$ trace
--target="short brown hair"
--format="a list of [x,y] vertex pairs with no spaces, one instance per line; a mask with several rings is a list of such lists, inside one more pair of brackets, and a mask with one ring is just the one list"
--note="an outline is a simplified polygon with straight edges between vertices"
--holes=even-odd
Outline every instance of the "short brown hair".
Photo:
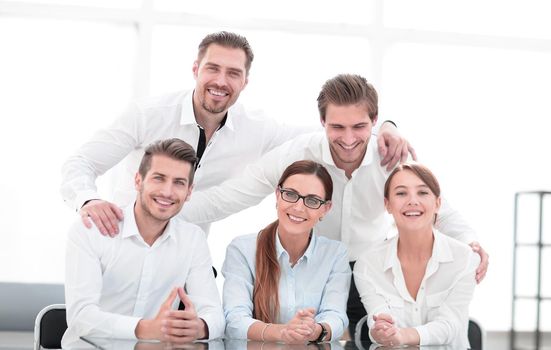
[[246,56],[246,60],[245,65],[247,76],[249,73],[250,69],[254,56],[252,49],[249,43],[245,37],[235,33],[224,31],[209,34],[203,38],[198,47],[198,52],[197,61],[200,62],[205,55],[208,48],[211,44],[216,44],[225,47],[239,49],[243,50]]
[[374,87],[363,77],[359,75],[349,74],[340,74],[333,78],[326,81],[321,90],[317,99],[318,103],[318,108],[321,120],[325,121],[326,112],[328,104],[333,104],[339,106],[361,104],[366,106],[371,121],[375,121],[378,115],[378,95]]
[[195,171],[195,165],[197,161],[196,152],[189,144],[182,140],[177,138],[170,138],[172,139],[159,140],[147,146],[139,167],[139,174],[144,178],[151,167],[151,160],[154,155],[163,155],[175,160],[183,161],[189,163],[191,167],[189,175],[189,185],[192,185]]

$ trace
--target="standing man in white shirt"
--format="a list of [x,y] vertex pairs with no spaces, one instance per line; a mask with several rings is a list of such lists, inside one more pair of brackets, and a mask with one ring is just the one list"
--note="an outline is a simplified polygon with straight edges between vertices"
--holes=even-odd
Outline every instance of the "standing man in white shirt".
[[[178,213],[191,194],[196,160],[195,152],[190,145],[179,139],[170,139],[157,142],[147,147],[134,181],[137,194],[135,203],[123,208],[124,219],[118,223],[120,234],[113,238],[100,234],[94,225],[92,235],[79,219],[70,229],[67,245],[65,291],[68,328],[62,340],[63,346],[68,346],[83,336],[131,339],[154,339],[178,343],[184,343],[199,339],[212,339],[222,336],[224,331],[224,318],[205,235],[200,228],[174,216]],[[176,310],[180,299],[184,305],[185,310]]]
[[[134,197],[135,193],[130,180],[146,145],[157,140],[175,137],[181,138],[195,147],[199,160],[197,165],[196,190],[200,191],[219,184],[228,179],[240,175],[246,165],[254,162],[271,149],[313,129],[285,126],[265,117],[257,112],[248,111],[236,101],[248,82],[249,72],[254,56],[248,41],[242,36],[228,32],[217,32],[206,36],[199,45],[197,60],[193,63],[193,72],[196,84],[193,90],[169,94],[135,103],[109,128],[98,132],[71,157],[67,160],[62,169],[62,197],[69,206],[80,212],[84,224],[90,229],[92,220],[101,233],[113,236],[118,233],[118,221],[123,219],[123,212],[118,206],[128,204]],[[409,146],[406,140],[399,136],[393,124],[384,123],[380,131],[379,146],[383,165],[393,166],[400,160],[406,160]],[[96,178],[126,158],[126,176],[118,177],[114,186],[114,203],[102,200],[95,185]]]
[[[258,204],[262,199],[273,192],[284,169],[295,160],[309,159],[324,165],[332,177],[334,188],[331,211],[316,226],[316,232],[323,236],[344,242],[348,248],[351,265],[375,243],[384,240],[391,227],[391,220],[384,207],[384,184],[391,170],[381,165],[381,157],[377,149],[377,136],[371,134],[378,117],[378,97],[374,87],[359,75],[342,74],[328,80],[324,85],[318,97],[318,107],[325,132],[303,135],[285,143],[264,155],[257,163],[248,166],[241,177],[228,180],[221,185],[194,193],[194,199],[182,214],[187,219],[196,223],[217,221],[248,207]],[[435,226],[442,232],[468,244],[481,256],[481,263],[477,270],[477,282],[484,278],[488,265],[488,256],[478,243],[475,233],[457,212],[443,201]],[[352,282],[348,305],[349,329],[352,336],[356,322],[365,314],[354,284]]]

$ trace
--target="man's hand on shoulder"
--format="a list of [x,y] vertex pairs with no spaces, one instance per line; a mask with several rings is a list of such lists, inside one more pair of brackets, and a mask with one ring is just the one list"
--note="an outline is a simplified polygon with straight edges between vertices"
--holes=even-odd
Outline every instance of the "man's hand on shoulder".
[[117,205],[100,199],[93,199],[85,203],[79,211],[83,224],[88,228],[92,228],[92,220],[102,235],[108,235],[112,237],[119,233],[118,222],[123,219],[123,212]]
[[394,124],[390,122],[383,122],[379,130],[378,139],[378,150],[381,157],[381,166],[386,166],[387,171],[391,170],[400,162],[405,162],[408,157],[408,153],[411,153],[413,160],[418,160],[414,149],[405,138],[401,136]]
[[489,256],[487,252],[483,249],[477,241],[474,241],[469,244],[474,252],[475,252],[480,255],[481,260],[479,265],[476,271],[476,282],[479,283],[483,280],[487,272],[489,264]]

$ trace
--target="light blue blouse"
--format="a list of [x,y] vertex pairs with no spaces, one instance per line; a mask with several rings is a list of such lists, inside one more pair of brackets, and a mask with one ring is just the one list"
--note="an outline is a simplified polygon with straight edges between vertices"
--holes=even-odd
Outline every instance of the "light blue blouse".
[[[289,262],[289,256],[281,244],[278,235],[276,235],[276,252],[280,266],[281,272],[279,283],[279,293],[280,311],[278,323],[286,323],[291,320],[299,309],[310,307],[316,309],[316,322],[323,322],[330,325],[332,332],[332,340],[339,339],[348,323],[346,311],[351,275],[347,250],[343,243],[313,234],[309,245],[304,254],[292,268]],[[252,317],[253,309],[253,291],[254,285],[256,244],[257,234],[236,237],[227,248],[226,256],[222,269],[222,273],[225,279],[223,290],[223,303],[226,322],[226,336],[235,339],[246,339],[249,327],[257,320]]]

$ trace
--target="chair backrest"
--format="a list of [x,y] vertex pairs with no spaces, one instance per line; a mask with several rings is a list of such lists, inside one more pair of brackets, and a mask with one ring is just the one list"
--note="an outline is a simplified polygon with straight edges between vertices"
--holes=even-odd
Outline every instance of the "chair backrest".
[[469,319],[468,334],[468,339],[472,350],[482,350],[484,345],[485,339],[485,333],[483,329],[480,325],[479,322],[471,318]]
[[61,349],[61,340],[67,328],[65,304],[54,304],[44,307],[38,314],[35,321],[34,338],[34,350],[47,349]]
[[356,345],[360,350],[360,344],[369,346],[371,343],[371,341],[368,334],[369,330],[367,325],[368,315],[365,315],[358,321],[355,327],[354,340],[354,341]]

